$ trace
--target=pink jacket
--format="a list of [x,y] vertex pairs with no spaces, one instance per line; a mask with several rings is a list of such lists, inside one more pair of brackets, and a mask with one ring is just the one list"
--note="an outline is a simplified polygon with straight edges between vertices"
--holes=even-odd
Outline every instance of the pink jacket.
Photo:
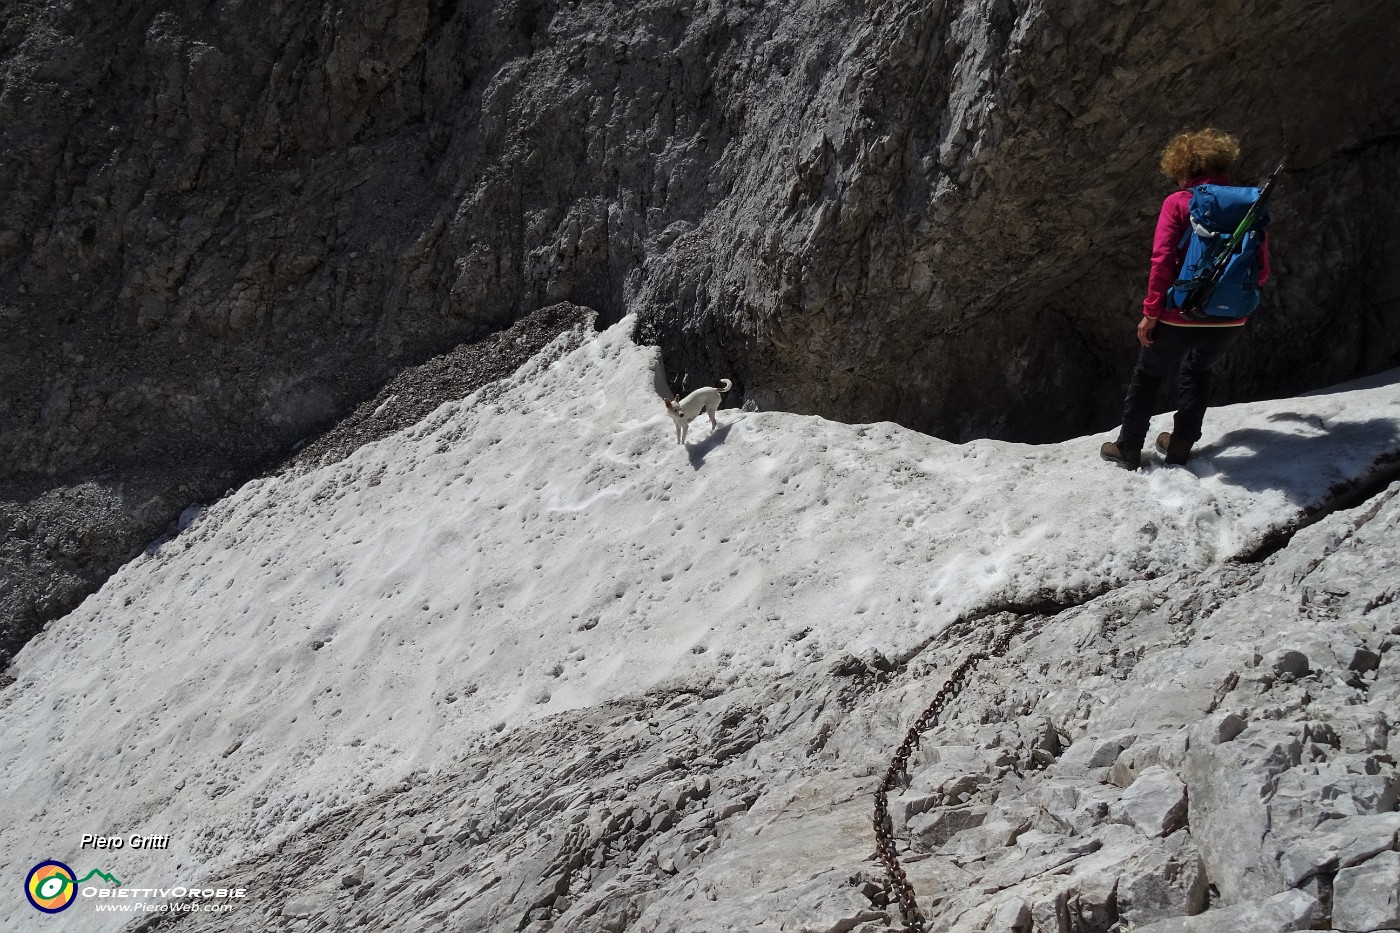
[[[1245,318],[1203,322],[1186,320],[1180,310],[1170,306],[1166,293],[1181,270],[1185,258],[1184,235],[1190,226],[1189,208],[1191,197],[1190,188],[1200,184],[1230,185],[1230,181],[1224,176],[1208,175],[1191,179],[1183,189],[1173,193],[1164,200],[1155,230],[1147,292],[1143,307],[1143,314],[1164,323],[1182,326],[1239,326],[1245,323]],[[1263,284],[1269,277],[1268,236],[1265,232],[1260,251],[1259,284]]]

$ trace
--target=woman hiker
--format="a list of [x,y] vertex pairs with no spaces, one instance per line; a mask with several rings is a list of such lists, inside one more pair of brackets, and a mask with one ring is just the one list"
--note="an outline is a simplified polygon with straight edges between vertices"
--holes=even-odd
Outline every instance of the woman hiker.
[[[1117,440],[1102,445],[1101,458],[1135,471],[1141,464],[1141,452],[1161,383],[1179,363],[1178,404],[1172,432],[1159,434],[1155,444],[1170,464],[1186,464],[1193,445],[1199,440],[1209,395],[1212,368],[1238,337],[1248,317],[1190,320],[1168,301],[1168,292],[1183,268],[1190,223],[1191,188],[1201,184],[1230,185],[1228,174],[1240,154],[1236,138],[1215,129],[1184,132],[1172,139],[1161,156],[1160,169],[1181,188],[1164,200],[1156,227],[1147,292],[1136,336],[1142,347],[1124,404],[1123,421]],[[1258,284],[1263,284],[1269,274],[1267,233],[1259,249]]]

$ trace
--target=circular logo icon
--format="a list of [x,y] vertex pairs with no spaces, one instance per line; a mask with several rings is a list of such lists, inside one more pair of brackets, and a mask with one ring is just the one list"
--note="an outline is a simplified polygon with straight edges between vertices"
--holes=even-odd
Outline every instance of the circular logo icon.
[[26,895],[30,903],[35,909],[47,913],[57,913],[69,907],[75,898],[77,891],[75,873],[66,864],[51,860],[36,864],[28,874],[25,885]]

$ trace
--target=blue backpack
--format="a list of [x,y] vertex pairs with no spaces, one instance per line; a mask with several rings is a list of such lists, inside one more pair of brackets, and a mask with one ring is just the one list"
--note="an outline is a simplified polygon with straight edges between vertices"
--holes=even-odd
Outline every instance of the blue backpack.
[[1198,310],[1185,314],[1189,318],[1200,320],[1212,318],[1235,319],[1248,317],[1260,303],[1260,290],[1258,286],[1260,249],[1269,219],[1266,205],[1240,243],[1233,242],[1235,232],[1261,194],[1261,188],[1202,184],[1193,188],[1190,206],[1191,227],[1179,243],[1187,248],[1182,269],[1169,291],[1171,306],[1178,308],[1186,307],[1191,296],[1202,284],[1200,280],[1223,249],[1234,252],[1219,279]]

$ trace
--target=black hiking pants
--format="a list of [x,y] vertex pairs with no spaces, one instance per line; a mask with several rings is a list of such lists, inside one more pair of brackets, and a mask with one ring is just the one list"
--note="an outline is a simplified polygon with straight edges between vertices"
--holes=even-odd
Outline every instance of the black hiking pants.
[[1178,405],[1172,432],[1173,438],[1193,444],[1199,440],[1209,397],[1212,368],[1239,336],[1243,326],[1213,327],[1178,326],[1159,322],[1153,330],[1151,346],[1142,347],[1126,397],[1122,425],[1117,443],[1121,450],[1142,450],[1161,382],[1180,364],[1178,384]]

